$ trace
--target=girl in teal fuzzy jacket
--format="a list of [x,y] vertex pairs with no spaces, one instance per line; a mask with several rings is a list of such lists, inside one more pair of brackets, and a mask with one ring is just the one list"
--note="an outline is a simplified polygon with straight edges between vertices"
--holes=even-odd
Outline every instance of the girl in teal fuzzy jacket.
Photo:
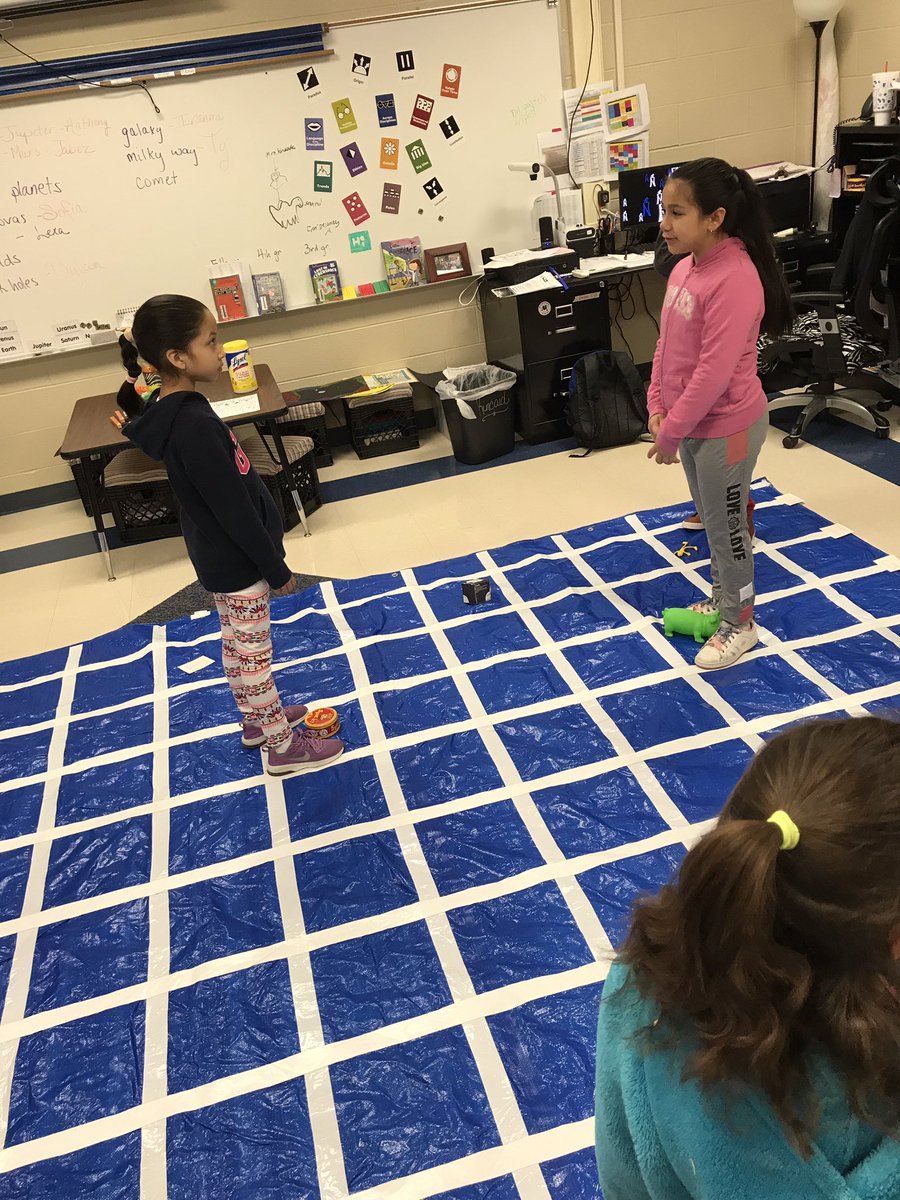
[[900,723],[875,717],[803,723],[775,737],[753,760],[728,802],[716,827],[689,852],[675,881],[636,907],[631,930],[605,985],[599,1020],[596,1096],[596,1153],[604,1200],[899,1200],[900,1189]]

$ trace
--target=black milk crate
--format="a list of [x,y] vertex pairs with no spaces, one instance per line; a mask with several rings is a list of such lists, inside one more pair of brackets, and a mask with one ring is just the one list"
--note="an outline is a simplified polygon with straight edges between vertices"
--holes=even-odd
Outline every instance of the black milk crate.
[[307,516],[319,508],[322,501],[315,461],[314,444],[309,437],[284,437],[283,442],[290,469],[290,480],[286,477],[271,438],[264,438],[253,432],[241,438],[241,444],[252,464],[272,495],[280,514],[285,531],[291,529],[300,521],[291,492],[292,487],[297,490]]
[[93,513],[90,506],[86,476],[89,472],[92,476],[101,512],[111,512],[109,499],[105,492],[103,481],[104,471],[119,451],[104,452],[90,458],[71,460],[69,464],[86,516],[92,517]]
[[385,399],[374,397],[366,402],[344,400],[344,412],[353,448],[361,460],[419,447],[419,441],[412,398],[396,397]]
[[117,454],[104,473],[104,488],[119,535],[124,545],[181,535],[177,501],[170,486],[164,467],[137,450],[126,450]]
[[333,465],[333,455],[328,441],[325,406],[321,402],[303,403],[296,403],[296,393],[286,391],[283,395],[289,406],[286,414],[276,419],[283,436],[297,435],[308,437],[313,441],[315,449],[315,460],[317,467]]

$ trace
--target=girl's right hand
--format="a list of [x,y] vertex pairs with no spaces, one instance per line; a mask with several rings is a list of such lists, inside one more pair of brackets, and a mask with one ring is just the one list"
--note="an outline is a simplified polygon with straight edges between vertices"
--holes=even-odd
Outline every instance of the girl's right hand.
[[298,589],[296,577],[292,574],[290,579],[283,587],[276,589],[272,589],[271,594],[276,597],[283,597],[295,593]]
[[664,414],[658,413],[650,416],[648,423],[648,431],[655,440],[658,431],[664,419]]

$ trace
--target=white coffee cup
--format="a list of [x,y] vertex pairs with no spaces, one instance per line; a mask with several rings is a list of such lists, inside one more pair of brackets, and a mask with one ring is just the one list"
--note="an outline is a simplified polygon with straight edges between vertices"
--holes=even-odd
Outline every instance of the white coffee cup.
[[898,77],[898,72],[880,72],[872,74],[872,91],[874,123],[881,126],[888,125],[891,120],[897,100],[897,93],[893,87]]

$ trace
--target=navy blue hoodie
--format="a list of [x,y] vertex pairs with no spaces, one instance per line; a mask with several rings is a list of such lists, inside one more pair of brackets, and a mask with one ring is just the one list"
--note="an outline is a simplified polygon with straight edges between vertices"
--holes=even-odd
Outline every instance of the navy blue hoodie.
[[244,590],[263,578],[274,590],[288,583],[292,574],[285,562],[282,520],[272,498],[232,432],[213,411],[207,399],[198,392],[178,391],[157,400],[124,427],[124,435],[148,456],[165,464],[169,481],[181,508],[180,518],[187,549],[201,584],[211,592],[226,593]]

